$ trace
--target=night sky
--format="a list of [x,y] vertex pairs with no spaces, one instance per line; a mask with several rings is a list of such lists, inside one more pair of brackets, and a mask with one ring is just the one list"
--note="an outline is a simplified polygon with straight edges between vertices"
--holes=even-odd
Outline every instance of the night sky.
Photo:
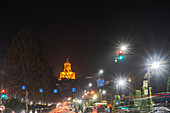
[[99,69],[104,69],[104,77],[107,79],[114,79],[117,73],[128,75],[135,78],[143,78],[145,71],[145,62],[144,57],[136,55],[128,55],[122,63],[116,64],[113,61],[116,54],[117,43],[127,42],[130,43],[131,53],[133,54],[146,52],[159,54],[162,50],[163,53],[169,50],[170,24],[170,4],[162,0],[158,1],[138,0],[135,3],[131,0],[120,0],[120,2],[106,3],[101,2],[91,3],[65,3],[67,2],[59,3],[22,3],[0,3],[0,39],[1,37],[0,46],[0,55],[2,60],[10,43],[11,38],[18,34],[21,29],[25,27],[35,30],[44,43],[45,49],[48,54],[49,60],[55,76],[59,77],[59,72],[63,70],[63,64],[68,57],[72,65],[72,70],[76,72],[76,76],[82,76],[97,75]]

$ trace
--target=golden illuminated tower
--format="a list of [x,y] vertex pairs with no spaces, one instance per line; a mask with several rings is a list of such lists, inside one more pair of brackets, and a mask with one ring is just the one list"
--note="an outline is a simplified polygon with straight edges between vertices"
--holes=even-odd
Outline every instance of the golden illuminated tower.
[[64,68],[63,72],[60,72],[60,76],[59,80],[64,79],[62,78],[71,79],[75,79],[75,72],[72,72],[71,68],[71,64],[68,60],[68,57],[67,60],[64,64]]

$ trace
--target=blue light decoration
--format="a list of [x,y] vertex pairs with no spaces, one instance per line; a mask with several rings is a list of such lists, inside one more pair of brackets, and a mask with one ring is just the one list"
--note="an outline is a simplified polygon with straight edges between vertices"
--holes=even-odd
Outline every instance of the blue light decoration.
[[97,80],[97,88],[101,87],[105,85],[105,80]]
[[41,87],[39,90],[40,93],[43,93],[43,89]]
[[26,88],[26,86],[22,86],[22,90],[25,90]]
[[54,89],[54,93],[57,93],[59,91],[56,89]]
[[72,88],[72,92],[76,92],[76,88]]

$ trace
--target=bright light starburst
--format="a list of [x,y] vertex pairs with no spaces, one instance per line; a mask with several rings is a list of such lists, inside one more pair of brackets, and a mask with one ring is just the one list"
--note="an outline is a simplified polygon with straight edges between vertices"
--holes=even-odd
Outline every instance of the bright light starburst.
[[156,55],[152,55],[154,56],[148,55],[147,63],[147,67],[149,71],[154,71],[159,72],[163,71],[161,72],[167,72],[166,68],[168,64],[167,65],[168,60],[167,56],[164,55],[164,57],[162,54],[158,54]]

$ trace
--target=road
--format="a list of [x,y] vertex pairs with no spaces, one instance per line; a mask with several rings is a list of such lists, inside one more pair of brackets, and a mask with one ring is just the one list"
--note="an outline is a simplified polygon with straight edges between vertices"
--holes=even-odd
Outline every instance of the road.
[[[69,108],[72,106],[67,105],[67,102],[64,102],[62,103],[56,107],[56,108],[49,112],[50,113],[75,113],[74,110],[75,109]],[[80,112],[79,111],[79,113],[80,113]]]

